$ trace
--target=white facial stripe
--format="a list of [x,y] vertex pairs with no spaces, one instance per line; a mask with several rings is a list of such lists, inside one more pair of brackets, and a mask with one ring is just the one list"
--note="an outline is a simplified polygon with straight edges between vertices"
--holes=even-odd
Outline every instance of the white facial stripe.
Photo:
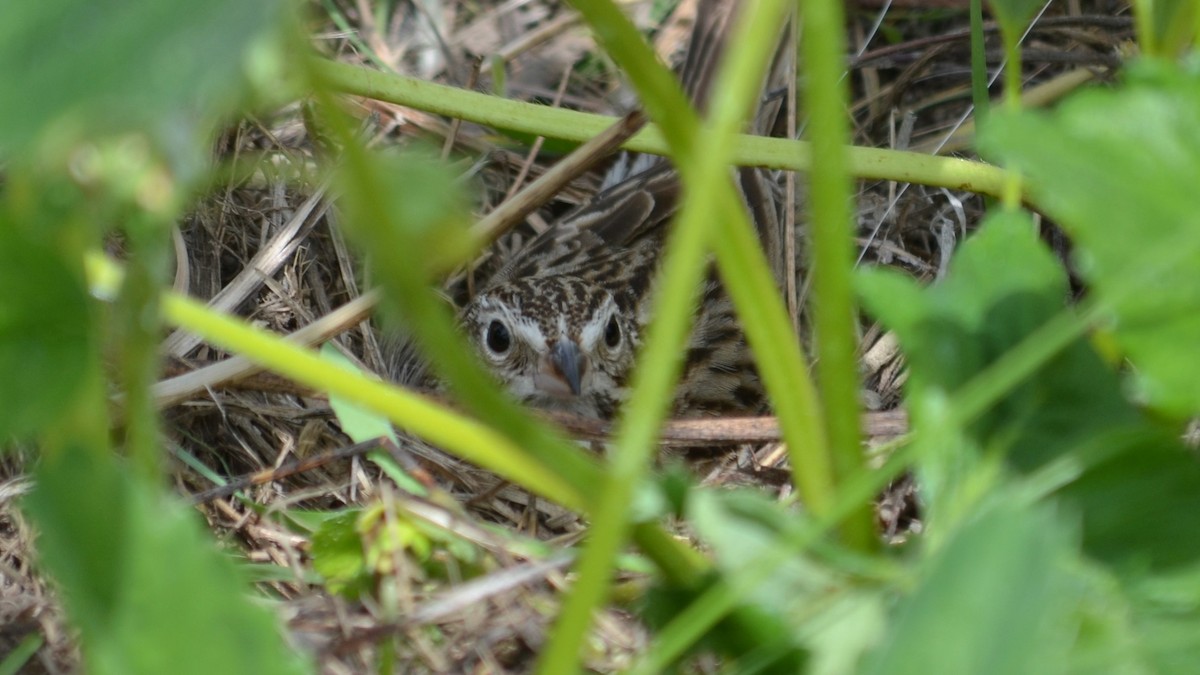
[[592,351],[599,345],[606,331],[610,318],[616,309],[613,302],[609,300],[602,305],[588,322],[582,327],[580,336],[582,344],[585,350]]
[[487,295],[484,295],[477,297],[475,301],[479,309],[479,313],[482,314],[486,312],[493,312],[498,310],[502,310],[503,305],[497,305],[493,298]]
[[587,323],[582,327],[580,336],[583,348],[588,351],[592,351],[598,344],[604,333],[610,315],[606,312],[597,313],[597,317]]
[[510,329],[514,334],[518,340],[525,344],[529,345],[538,351],[546,351],[546,340],[536,322],[525,318],[509,317],[508,321],[510,325]]

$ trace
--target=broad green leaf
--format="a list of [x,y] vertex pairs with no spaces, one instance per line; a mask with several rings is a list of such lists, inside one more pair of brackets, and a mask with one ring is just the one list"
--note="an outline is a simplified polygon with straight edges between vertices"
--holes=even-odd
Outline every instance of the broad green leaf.
[[[390,422],[383,416],[355,404],[341,396],[330,394],[330,404],[346,434],[359,443],[378,438],[386,438],[398,444],[398,438]],[[369,453],[369,458],[383,469],[387,475],[403,489],[411,493],[424,496],[427,492],[424,486],[406,473],[390,455],[379,450],[375,450]],[[331,345],[327,343],[321,347],[321,356],[350,370],[355,370],[355,366]]]
[[313,568],[326,580],[326,586],[331,592],[344,594],[352,598],[367,590],[371,581],[364,555],[363,540],[356,526],[362,511],[355,509],[323,521],[312,537]]
[[270,673],[305,673],[304,663],[284,646],[276,620],[265,608],[250,601],[247,584],[237,575],[232,559],[215,551],[195,512],[168,500],[131,479],[117,459],[71,447],[44,458],[37,471],[37,486],[25,503],[42,536],[38,543],[44,564],[62,586],[71,615],[79,627],[90,672],[127,674],[241,672]]
[[[951,481],[981,480],[979,472],[971,472],[970,448],[1003,449],[1010,467],[1029,475],[1058,460],[1077,467],[1057,492],[1082,518],[1083,541],[1088,552],[1109,562],[1146,564],[1156,568],[1182,564],[1200,557],[1200,540],[1186,532],[1200,530],[1200,463],[1175,440],[1150,427],[1123,397],[1117,378],[1083,340],[1075,342],[1051,359],[964,431],[971,443],[937,445],[938,451],[925,453],[921,470],[932,473],[936,490]],[[954,393],[1064,307],[1067,285],[1057,264],[1037,240],[1027,218],[994,216],[959,251],[945,280],[921,292],[910,279],[877,271],[859,277],[866,306],[897,333],[912,367],[909,398],[915,428],[936,443],[945,421],[930,412],[944,410]]]
[[[763,562],[757,556],[780,544],[770,542],[770,528],[756,522],[747,531],[745,523],[729,512],[725,494],[716,494],[706,491],[694,491],[687,496],[686,521],[697,526],[701,538],[713,537],[715,561],[719,570],[694,586],[680,587],[666,582],[651,589],[641,603],[641,616],[654,630],[694,621],[695,612],[688,611],[693,603],[702,601],[714,583],[719,581],[729,585],[739,580],[747,585],[746,601],[741,603],[726,617],[702,634],[702,628],[689,628],[687,632],[703,636],[692,645],[692,652],[710,651],[728,658],[737,672],[789,673],[802,672],[810,657],[787,617],[781,614],[781,604],[803,603],[803,598],[792,598],[788,593],[779,592],[771,599],[772,576],[760,574],[749,580],[743,575]],[[752,542],[750,549],[738,549],[748,541]]]
[[[691,645],[691,653],[712,652],[723,656],[738,665],[732,672],[794,673],[803,671],[810,658],[790,626],[783,618],[752,603],[746,603],[738,606]],[[672,625],[677,621],[690,622],[694,614],[688,610],[693,603],[700,601],[711,588],[711,582],[717,578],[713,575],[693,587],[680,587],[667,582],[652,588],[640,599],[640,617],[654,630]]]
[[81,629],[85,642],[99,636],[111,622],[121,599],[122,576],[127,568],[131,495],[126,491],[127,481],[112,464],[99,462],[95,455],[79,447],[71,446],[57,453],[48,454],[38,467],[36,488],[22,503],[40,531],[38,546],[42,559],[63,588],[72,619]]
[[980,146],[984,153],[1027,175],[1033,201],[1066,228],[1075,243],[1079,270],[1089,283],[1098,301],[1113,311],[1115,337],[1131,358],[1141,397],[1180,417],[1200,412],[1200,350],[1200,274],[1200,210],[1196,209],[1195,196],[1200,174],[1200,76],[1161,65],[1145,64],[1118,90],[1092,90],[1071,98],[1052,114],[1029,112],[1014,116],[994,116],[981,131]]
[[[1089,468],[1076,480],[1058,491],[1080,513],[1086,551],[1105,561],[1130,569],[1165,570],[1200,562],[1200,542],[1195,532],[1200,531],[1200,466],[1191,450],[1161,431],[1145,428],[1133,432],[1120,453]],[[1098,440],[1097,444],[1120,444],[1126,435],[1113,433],[1111,438]]]
[[1072,613],[1080,595],[1080,584],[1064,571],[1071,558],[1072,531],[1061,524],[1050,507],[1001,506],[983,514],[956,532],[925,566],[918,589],[900,603],[890,633],[862,672],[895,675],[939,673],[988,673],[992,675],[1060,672],[1078,622]]
[[[356,405],[340,396],[330,395],[330,403],[344,431],[356,442],[362,442],[381,437],[396,440],[395,430],[385,417]],[[321,357],[349,370],[357,370],[353,364],[330,344],[326,344],[321,347]]]
[[0,437],[29,434],[56,419],[78,388],[93,346],[90,313],[82,280],[64,263],[58,254],[43,242],[25,236],[4,212],[0,212],[0,301],[0,420]]
[[46,0],[0,3],[0,94],[0,154],[7,154],[38,138],[44,130],[69,117],[69,124],[95,132],[156,130],[162,138],[228,110],[238,97],[251,51],[260,59],[273,52],[260,49],[267,30],[280,24],[289,5],[282,0],[190,2],[186,0]]
[[[893,273],[869,270],[860,275],[859,288],[867,307],[898,335],[912,369],[911,395],[918,398],[952,394],[1037,328],[1064,309],[1069,289],[1059,264],[1037,240],[1028,217],[1012,215],[992,216],[960,249],[951,264],[948,276],[930,289],[919,290],[916,282]],[[1063,352],[1007,396],[970,429],[981,447],[989,447],[1003,435],[1013,462],[1028,470],[1104,430],[1138,422],[1138,416],[1123,400],[1117,379],[1084,342],[1078,342]],[[925,409],[925,405],[913,405],[914,415]]]

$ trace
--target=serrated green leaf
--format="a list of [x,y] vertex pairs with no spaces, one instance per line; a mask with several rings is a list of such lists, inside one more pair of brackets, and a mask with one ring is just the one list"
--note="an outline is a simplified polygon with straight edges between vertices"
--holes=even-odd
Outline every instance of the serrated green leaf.
[[1056,263],[1039,243],[1027,218],[990,217],[978,233],[962,246],[943,282],[922,292],[910,280],[879,272],[862,274],[859,284],[867,306],[897,333],[912,367],[908,401],[915,428],[933,449],[923,455],[920,471],[933,477],[934,497],[947,485],[974,480],[975,495],[984,476],[971,461],[971,448],[1003,449],[1009,466],[1028,476],[1058,459],[1078,464],[1078,474],[1057,489],[1064,503],[1079,511],[1086,551],[1110,563],[1148,565],[1156,569],[1187,563],[1200,556],[1200,540],[1185,533],[1200,530],[1200,464],[1175,441],[1149,426],[1123,396],[1118,379],[1082,340],[1067,347],[962,432],[972,443],[947,444],[955,436],[943,428],[948,398],[1063,308],[1066,294],[1065,280]]
[[[955,392],[1037,328],[1064,309],[1067,295],[1066,278],[1057,262],[1037,239],[1027,216],[1001,214],[990,216],[978,232],[958,250],[945,280],[921,292],[915,282],[888,272],[866,271],[858,278],[865,305],[898,335],[912,369],[911,394],[916,397],[943,396]],[[1082,340],[1069,347],[1009,395],[970,428],[980,447],[992,447],[1002,436],[1014,464],[1030,470],[1086,438],[1110,429],[1138,422],[1139,418],[1123,399],[1117,379]],[[911,407],[918,416],[927,407],[919,402]]]
[[1195,208],[1195,192],[1200,176],[1200,76],[1160,66],[1145,66],[1120,90],[1093,90],[1068,100],[1053,114],[1024,113],[1014,116],[994,116],[981,132],[981,150],[1026,174],[1035,203],[1059,221],[1076,243],[1079,269],[1093,288],[1097,299],[1114,312],[1115,337],[1133,361],[1142,397],[1178,416],[1200,412],[1200,352],[1193,347],[1200,342],[1200,211]]

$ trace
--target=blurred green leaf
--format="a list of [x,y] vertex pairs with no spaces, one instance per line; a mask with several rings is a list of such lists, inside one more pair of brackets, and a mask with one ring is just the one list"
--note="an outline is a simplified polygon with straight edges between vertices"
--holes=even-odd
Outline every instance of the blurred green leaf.
[[1061,672],[1077,626],[1073,612],[1082,588],[1065,570],[1071,559],[1072,531],[1060,523],[1050,507],[1000,506],[980,516],[953,535],[923,569],[922,581],[914,593],[899,604],[891,631],[862,672],[894,675],[940,673],[988,673],[993,675]]
[[389,575],[398,573],[394,560],[399,556],[407,556],[423,563],[427,561],[433,549],[431,538],[424,532],[404,513],[391,510],[383,502],[377,502],[363,509],[356,523],[356,529],[361,537],[364,545],[365,564],[374,574]]
[[[809,657],[788,623],[776,614],[750,603],[738,606],[691,645],[691,652],[715,652],[737,664],[731,672],[784,673],[803,672]],[[715,574],[692,587],[681,587],[666,581],[648,591],[640,604],[640,617],[657,633],[662,634],[665,626],[668,630],[678,622],[692,622],[694,613],[689,611],[694,603],[701,600],[719,577]],[[640,670],[640,672],[660,672],[658,668]],[[685,649],[680,649],[681,656],[689,652]]]
[[[190,2],[186,0],[48,0],[0,3],[0,91],[0,155],[21,149],[64,118],[93,132],[155,130],[162,140],[189,128],[192,143],[200,139],[194,122],[228,111],[243,87],[248,57],[279,24],[290,5],[282,0]],[[260,59],[272,52],[259,50],[253,54]]]
[[[730,659],[731,672],[782,673],[806,672],[822,675],[853,673],[864,652],[879,640],[885,629],[882,595],[870,585],[857,584],[844,569],[810,557],[797,542],[814,541],[805,517],[792,506],[781,505],[757,491],[695,491],[688,494],[686,520],[709,549],[720,574],[687,589],[663,583],[646,596],[642,615],[652,627],[660,628],[660,642],[635,672],[655,672],[687,649],[714,651]],[[714,595],[729,595],[732,608],[715,626],[703,619],[711,613]],[[888,565],[874,566],[868,558],[856,558],[857,569],[892,570]],[[690,635],[686,644],[672,644]]]
[[[468,233],[467,194],[447,163],[428,152],[419,151],[395,152],[376,155],[371,157],[378,178],[386,183],[370,194],[375,203],[364,205],[348,198],[345,205],[353,219],[350,224],[356,233],[368,234],[378,246],[370,248],[370,254],[382,264],[412,266],[425,275],[452,268],[474,252],[473,240]],[[390,224],[367,219],[367,210],[383,208],[391,215]],[[397,230],[390,230],[389,225],[396,225]]]
[[[883,630],[883,611],[875,593],[855,588],[844,574],[821,564],[798,552],[793,543],[801,517],[790,508],[773,502],[763,494],[746,491],[733,492],[698,490],[688,496],[687,519],[712,551],[715,565],[723,574],[725,582],[740,591],[741,603],[735,615],[740,620],[724,619],[700,644],[719,647],[725,654],[738,659],[739,670],[755,672],[794,672],[808,664],[807,673],[847,673]],[[692,598],[685,594],[681,597],[658,596],[677,606]],[[670,617],[678,621],[687,621],[687,614]]]
[[[1037,239],[1028,216],[1001,214],[990,216],[978,232],[959,249],[943,282],[922,291],[911,279],[889,272],[867,269],[858,279],[866,306],[898,335],[912,368],[910,394],[916,398],[949,396],[1065,307],[1068,288],[1060,266]],[[1106,430],[1139,422],[1139,417],[1123,399],[1117,378],[1082,340],[1049,362],[969,428],[981,447],[989,447],[1002,436],[1014,463],[1024,469],[1032,469],[1067,449]],[[913,405],[913,415],[920,415],[926,404]]]
[[[1122,452],[1089,468],[1077,479],[1059,491],[1081,514],[1085,547],[1089,554],[1127,570],[1163,570],[1200,562],[1200,539],[1195,535],[1200,529],[1200,466],[1193,453],[1176,439],[1158,430],[1144,428],[1132,433]],[[1097,444],[1121,444],[1126,434],[1112,434],[1109,438],[1097,440]]]
[[129,493],[125,490],[127,481],[112,463],[100,460],[84,449],[73,445],[47,457],[37,468],[37,486],[23,504],[40,530],[38,546],[43,559],[64,588],[72,618],[83,629],[85,640],[103,631],[111,621],[120,599],[122,578],[128,564],[125,558],[128,553]]
[[1200,412],[1200,350],[1200,274],[1200,210],[1196,209],[1195,194],[1200,178],[1200,75],[1161,64],[1144,63],[1132,73],[1127,84],[1116,90],[1092,90],[1071,98],[1052,114],[1027,113],[994,117],[981,131],[980,146],[985,153],[1028,176],[1030,192],[1036,204],[1056,219],[1072,235],[1080,273],[1088,280],[1099,303],[1115,312],[1114,335],[1136,366],[1135,375],[1143,398],[1181,417]]
[[246,583],[237,575],[232,560],[214,551],[195,512],[165,499],[131,478],[116,459],[71,446],[43,459],[36,472],[37,487],[26,499],[27,509],[42,535],[38,545],[43,562],[62,585],[71,614],[79,627],[90,672],[127,674],[241,672],[270,673],[305,673],[304,663],[284,646],[274,618],[264,607],[252,604],[245,593]]
[[[1183,564],[1200,557],[1200,540],[1186,533],[1200,530],[1200,466],[1178,441],[1151,427],[1123,397],[1118,379],[1082,339],[1052,358],[966,430],[975,448],[1004,449],[1009,466],[1029,475],[1060,459],[1077,465],[1076,472],[1057,491],[1082,517],[1084,543],[1088,552],[1110,562],[1151,565],[1156,568]],[[908,393],[915,429],[941,431],[945,421],[930,413],[945,409],[945,400],[1063,308],[1067,290],[1063,273],[1033,233],[1032,224],[1025,216],[991,216],[979,232],[962,246],[943,282],[921,292],[911,279],[873,270],[859,277],[866,305],[898,335],[913,368]],[[922,469],[944,480],[981,480],[982,474],[967,471],[972,444],[941,445],[942,452],[926,452]],[[951,467],[930,464],[936,458]]]
[[27,435],[55,420],[77,392],[93,349],[90,312],[83,282],[46,243],[26,236],[4,211],[0,210],[0,301],[0,420],[0,438]]
[[[732,578],[750,582],[746,600],[780,615],[806,615],[814,594],[828,591],[838,585],[837,575],[792,551],[785,536],[790,524],[786,520],[797,520],[799,515],[786,513],[783,507],[773,503],[764,495],[743,491],[719,493],[708,490],[696,490],[688,503],[687,519],[695,528],[698,535],[713,548],[716,566]],[[765,579],[763,565],[768,560],[780,563],[768,569]]]
[[1193,672],[1200,657],[1200,632],[1195,628],[1200,622],[1200,565],[1195,565],[1174,574],[1149,577],[1129,585],[1129,603],[1136,612],[1129,621],[1136,630],[1140,658],[1152,665],[1147,671],[1184,675]]

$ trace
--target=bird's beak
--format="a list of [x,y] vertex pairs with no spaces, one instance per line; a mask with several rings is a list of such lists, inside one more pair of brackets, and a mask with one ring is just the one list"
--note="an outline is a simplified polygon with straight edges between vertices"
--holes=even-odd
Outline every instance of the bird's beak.
[[562,339],[551,347],[547,364],[550,375],[568,386],[571,394],[578,396],[581,392],[581,381],[585,363],[579,347],[574,341],[567,339]]

